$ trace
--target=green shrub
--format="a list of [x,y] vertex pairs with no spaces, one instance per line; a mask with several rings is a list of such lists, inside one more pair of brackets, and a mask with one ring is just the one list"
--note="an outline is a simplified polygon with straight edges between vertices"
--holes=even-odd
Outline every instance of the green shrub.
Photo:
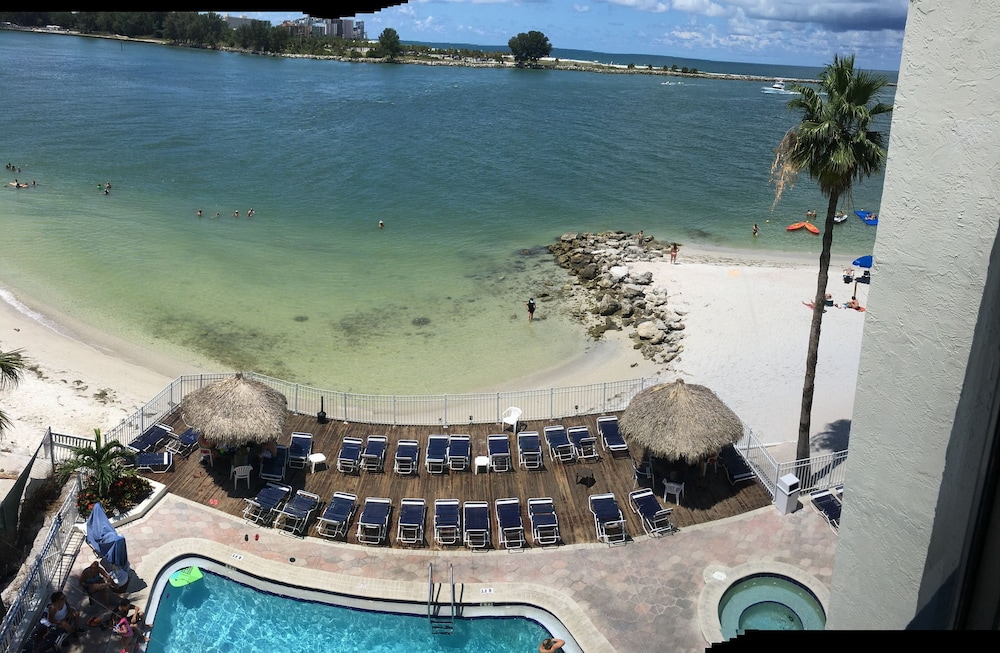
[[104,497],[98,490],[95,484],[91,483],[80,490],[76,502],[78,511],[81,517],[88,518],[95,504],[100,502],[106,513],[110,514],[127,512],[146,499],[152,494],[152,486],[148,480],[133,473],[127,473],[111,483]]

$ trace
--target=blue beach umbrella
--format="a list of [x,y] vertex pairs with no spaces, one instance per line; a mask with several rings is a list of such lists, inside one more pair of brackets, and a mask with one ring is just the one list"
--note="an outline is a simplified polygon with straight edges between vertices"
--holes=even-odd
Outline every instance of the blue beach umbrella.
[[858,258],[854,260],[852,264],[857,267],[866,268],[871,268],[873,264],[873,255],[867,255]]

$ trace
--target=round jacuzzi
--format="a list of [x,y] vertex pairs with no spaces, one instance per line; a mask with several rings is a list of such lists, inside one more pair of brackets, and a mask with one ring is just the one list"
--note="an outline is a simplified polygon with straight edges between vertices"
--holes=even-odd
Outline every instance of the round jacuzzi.
[[749,630],[823,630],[825,626],[825,613],[819,600],[806,586],[788,577],[777,574],[762,573],[743,577],[729,586],[718,603],[718,612],[723,637],[728,640]]

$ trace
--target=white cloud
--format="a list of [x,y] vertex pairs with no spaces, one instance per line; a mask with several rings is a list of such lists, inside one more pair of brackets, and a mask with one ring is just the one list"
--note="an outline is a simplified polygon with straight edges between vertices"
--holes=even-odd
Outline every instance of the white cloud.
[[673,0],[672,4],[672,8],[678,11],[713,17],[717,17],[725,15],[730,12],[726,8],[710,0]]
[[646,11],[654,13],[661,13],[669,11],[670,7],[668,2],[664,2],[656,0],[605,0],[607,3],[635,9],[642,11]]
[[589,11],[590,7],[589,5],[583,5],[573,4],[572,7],[574,11],[580,13],[584,13]]

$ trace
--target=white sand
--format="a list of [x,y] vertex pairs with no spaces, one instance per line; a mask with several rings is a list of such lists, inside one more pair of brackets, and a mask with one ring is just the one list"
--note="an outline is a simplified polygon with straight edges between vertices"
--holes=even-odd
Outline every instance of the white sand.
[[[641,262],[630,265],[636,275],[651,269],[655,284],[667,287],[675,308],[687,311],[684,350],[668,371],[639,356],[624,332],[607,332],[604,341],[594,343],[579,359],[517,381],[498,384],[493,390],[558,387],[653,376],[668,381],[678,377],[712,388],[766,442],[776,445],[773,452],[780,459],[793,459],[811,312],[801,303],[815,295],[816,261],[773,254],[757,256],[740,253],[701,252],[685,247],[676,266],[666,262]],[[0,340],[0,352],[22,348],[30,366],[19,386],[0,392],[0,404],[14,425],[0,436],[0,470],[18,472],[39,444],[47,426],[60,433],[89,436],[95,428],[110,429],[158,393],[180,374],[204,371],[108,338],[105,334],[47,326],[45,319],[22,306],[15,308],[8,293],[0,296]],[[865,313],[830,308],[824,318],[812,422],[815,449],[839,449],[846,445],[845,427],[851,418]],[[840,272],[847,262],[834,257],[829,288],[838,304],[849,299],[854,286],[842,284]],[[866,306],[868,286],[858,285],[858,299]],[[829,433],[840,434],[831,443]]]

